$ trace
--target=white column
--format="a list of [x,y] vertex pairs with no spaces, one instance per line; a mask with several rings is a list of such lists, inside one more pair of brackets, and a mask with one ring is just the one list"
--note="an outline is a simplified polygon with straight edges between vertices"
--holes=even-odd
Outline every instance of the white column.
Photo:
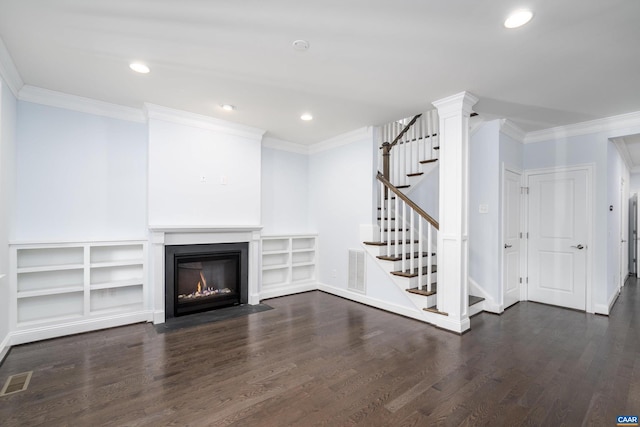
[[148,300],[149,307],[148,309],[152,311],[154,324],[161,324],[165,322],[165,295],[164,290],[165,276],[165,233],[157,231],[150,231],[150,245],[148,257],[149,262],[147,287],[148,291]]
[[478,99],[467,92],[463,92],[432,103],[438,109],[439,121],[439,168],[441,175],[439,182],[439,225],[437,257],[438,261],[438,280],[437,309],[449,315],[442,317],[440,326],[449,330],[461,333],[470,328],[468,312],[468,240],[469,170],[469,120],[471,109]]

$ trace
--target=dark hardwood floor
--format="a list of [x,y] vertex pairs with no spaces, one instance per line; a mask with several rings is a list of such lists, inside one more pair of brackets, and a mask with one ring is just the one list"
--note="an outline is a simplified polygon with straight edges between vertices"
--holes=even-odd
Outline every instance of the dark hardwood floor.
[[0,425],[5,426],[163,426],[193,426],[226,425],[249,426],[377,426],[538,425],[545,426],[616,425],[616,416],[640,414],[640,294],[635,279],[626,285],[609,318],[532,303],[520,303],[498,316],[483,313],[472,319],[472,331],[460,337],[424,324],[316,291],[266,301],[275,309],[216,323],[158,334],[150,323],[134,325],[14,347],[0,369],[1,385],[9,375],[33,370],[28,390],[0,398]]

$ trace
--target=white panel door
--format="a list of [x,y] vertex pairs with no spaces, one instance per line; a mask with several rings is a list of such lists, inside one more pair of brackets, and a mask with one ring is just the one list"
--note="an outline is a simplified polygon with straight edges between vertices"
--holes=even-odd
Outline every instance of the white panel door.
[[503,307],[507,308],[520,300],[520,278],[522,278],[520,264],[521,243],[520,234],[521,230],[520,223],[520,205],[521,183],[521,175],[505,169],[503,180],[503,261]]
[[586,169],[570,171],[533,174],[528,177],[529,197],[528,219],[529,225],[528,256],[528,281],[527,294],[529,300],[582,310],[586,308],[586,259],[588,235],[588,174]]

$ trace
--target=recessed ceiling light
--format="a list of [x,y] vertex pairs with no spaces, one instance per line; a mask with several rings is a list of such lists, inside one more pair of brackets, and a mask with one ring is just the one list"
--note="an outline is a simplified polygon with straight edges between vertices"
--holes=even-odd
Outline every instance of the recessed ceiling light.
[[142,63],[132,63],[129,65],[132,70],[142,74],[146,74],[150,72],[150,68],[146,65]]
[[524,25],[530,21],[534,15],[530,10],[522,9],[511,13],[505,21],[504,24],[505,27],[511,29],[520,27]]
[[236,107],[232,105],[228,104],[222,104],[220,107],[224,110],[228,111],[232,111],[235,110]]
[[313,117],[312,115],[308,113],[305,113],[300,116],[301,121],[302,120],[305,121],[309,121],[313,119]]
[[309,42],[305,40],[295,40],[293,43],[293,48],[298,51],[305,51],[309,49]]

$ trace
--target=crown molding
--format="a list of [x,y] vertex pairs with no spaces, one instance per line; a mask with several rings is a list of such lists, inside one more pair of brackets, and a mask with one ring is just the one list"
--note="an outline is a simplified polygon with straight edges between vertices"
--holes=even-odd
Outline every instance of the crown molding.
[[614,144],[619,153],[628,169],[631,171],[635,166],[628,149],[627,145],[622,137],[612,138],[611,140]]
[[284,151],[305,155],[309,154],[309,150],[308,146],[283,140],[278,139],[273,137],[265,136],[262,140],[262,147],[269,148]]
[[432,105],[438,110],[438,114],[441,118],[444,117],[459,115],[461,110],[465,114],[469,115],[472,111],[472,107],[478,102],[479,98],[469,92],[464,91],[436,101],[432,102]]
[[310,145],[308,148],[308,154],[314,154],[325,151],[365,139],[373,139],[373,127],[367,126],[337,136],[315,144]]
[[594,133],[605,132],[613,132],[618,130],[636,126],[640,127],[640,111],[609,117],[563,126],[538,131],[528,132],[523,143],[529,143],[545,141]]
[[260,129],[251,127],[195,113],[170,108],[148,103],[144,103],[144,108],[147,118],[169,122],[181,125],[193,127],[225,133],[232,135],[261,140],[263,135],[267,131]]
[[123,120],[141,123],[145,123],[146,119],[142,110],[82,97],[42,88],[26,85],[19,91],[18,99],[22,101],[66,109],[79,112]]
[[525,139],[527,134],[519,127],[513,122],[507,119],[500,119],[500,132],[501,132],[519,142],[523,143]]
[[20,89],[25,85],[8,50],[1,37],[0,38],[0,76],[17,99]]

